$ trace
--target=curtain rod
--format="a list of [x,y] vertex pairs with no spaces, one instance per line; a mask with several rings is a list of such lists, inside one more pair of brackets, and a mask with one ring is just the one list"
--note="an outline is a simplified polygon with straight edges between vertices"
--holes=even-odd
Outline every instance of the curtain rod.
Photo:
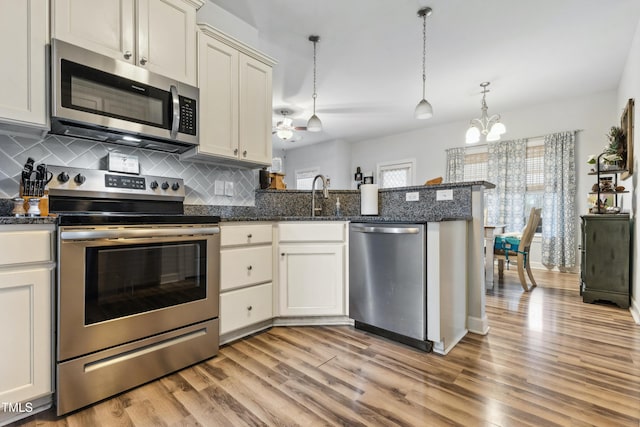
[[[571,132],[580,132],[585,130],[583,129],[576,129],[574,130],[568,131],[564,131],[549,133],[549,134],[533,136],[520,138],[518,139],[534,139],[543,138],[549,135],[552,135],[556,133]],[[488,143],[484,142],[486,143],[476,144],[467,144],[461,147],[451,147],[454,148],[467,148],[484,147],[488,146]],[[507,142],[514,141],[517,139],[511,139],[507,140],[502,141]]]

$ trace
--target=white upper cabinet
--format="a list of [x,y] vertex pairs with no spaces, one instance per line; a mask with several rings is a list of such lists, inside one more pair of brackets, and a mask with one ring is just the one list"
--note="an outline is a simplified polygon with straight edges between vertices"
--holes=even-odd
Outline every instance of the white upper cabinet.
[[184,154],[183,158],[196,158],[201,160],[233,164],[249,167],[271,165],[272,69],[275,62],[257,51],[205,24],[200,24],[198,38],[198,86],[200,90],[200,123],[199,128],[200,146]]
[[154,72],[196,86],[196,10],[204,4],[202,0],[53,0],[52,13],[53,20],[52,37],[57,38],[107,56],[126,61]]
[[46,128],[48,122],[47,115],[46,81],[47,77],[46,56],[47,44],[49,39],[48,12],[48,5],[47,0],[1,0],[0,5],[0,51],[5,62],[4,66],[0,67],[0,122],[11,124],[33,126],[39,128]]

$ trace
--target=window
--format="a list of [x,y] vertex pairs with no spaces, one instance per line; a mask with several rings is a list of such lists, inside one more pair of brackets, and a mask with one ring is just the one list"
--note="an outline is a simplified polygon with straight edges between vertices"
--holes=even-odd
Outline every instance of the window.
[[[543,203],[544,183],[544,147],[542,140],[538,140],[529,143],[527,147],[526,156],[526,183],[525,206],[525,222],[532,207],[542,207]],[[542,233],[542,217],[537,228],[535,233]]]
[[298,190],[312,190],[312,183],[315,176],[319,174],[319,168],[310,168],[312,169],[299,170],[295,171],[295,184],[296,182],[295,188]]
[[385,188],[404,187],[414,185],[415,177],[415,159],[380,163],[377,166],[378,183],[380,188]]
[[487,180],[487,151],[472,153],[465,154],[464,173],[464,181],[482,181]]

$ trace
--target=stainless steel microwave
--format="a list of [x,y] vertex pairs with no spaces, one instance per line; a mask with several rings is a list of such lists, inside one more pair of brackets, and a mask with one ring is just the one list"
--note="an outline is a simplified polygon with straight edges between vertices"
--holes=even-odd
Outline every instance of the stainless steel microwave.
[[183,153],[198,144],[198,114],[199,92],[197,88],[148,71],[144,68],[102,55],[56,39],[52,39],[51,133],[168,152]]

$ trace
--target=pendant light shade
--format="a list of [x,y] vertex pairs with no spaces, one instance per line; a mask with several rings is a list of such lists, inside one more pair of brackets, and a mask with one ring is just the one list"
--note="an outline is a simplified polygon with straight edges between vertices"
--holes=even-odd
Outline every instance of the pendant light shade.
[[433,115],[433,109],[431,105],[426,99],[422,99],[418,104],[415,109],[415,118],[418,119],[427,119],[432,117]]
[[430,119],[433,115],[433,107],[426,99],[426,17],[431,15],[432,11],[431,7],[426,7],[419,10],[417,14],[423,21],[423,40],[422,63],[422,99],[416,106],[414,114],[416,119]]
[[316,85],[316,47],[318,40],[319,42],[320,37],[316,35],[311,35],[308,39],[312,42],[314,47],[313,50],[313,96],[312,94],[313,102],[313,115],[309,119],[307,125],[307,131],[314,132],[318,132],[322,130],[322,122],[316,114],[316,100],[317,96]]

